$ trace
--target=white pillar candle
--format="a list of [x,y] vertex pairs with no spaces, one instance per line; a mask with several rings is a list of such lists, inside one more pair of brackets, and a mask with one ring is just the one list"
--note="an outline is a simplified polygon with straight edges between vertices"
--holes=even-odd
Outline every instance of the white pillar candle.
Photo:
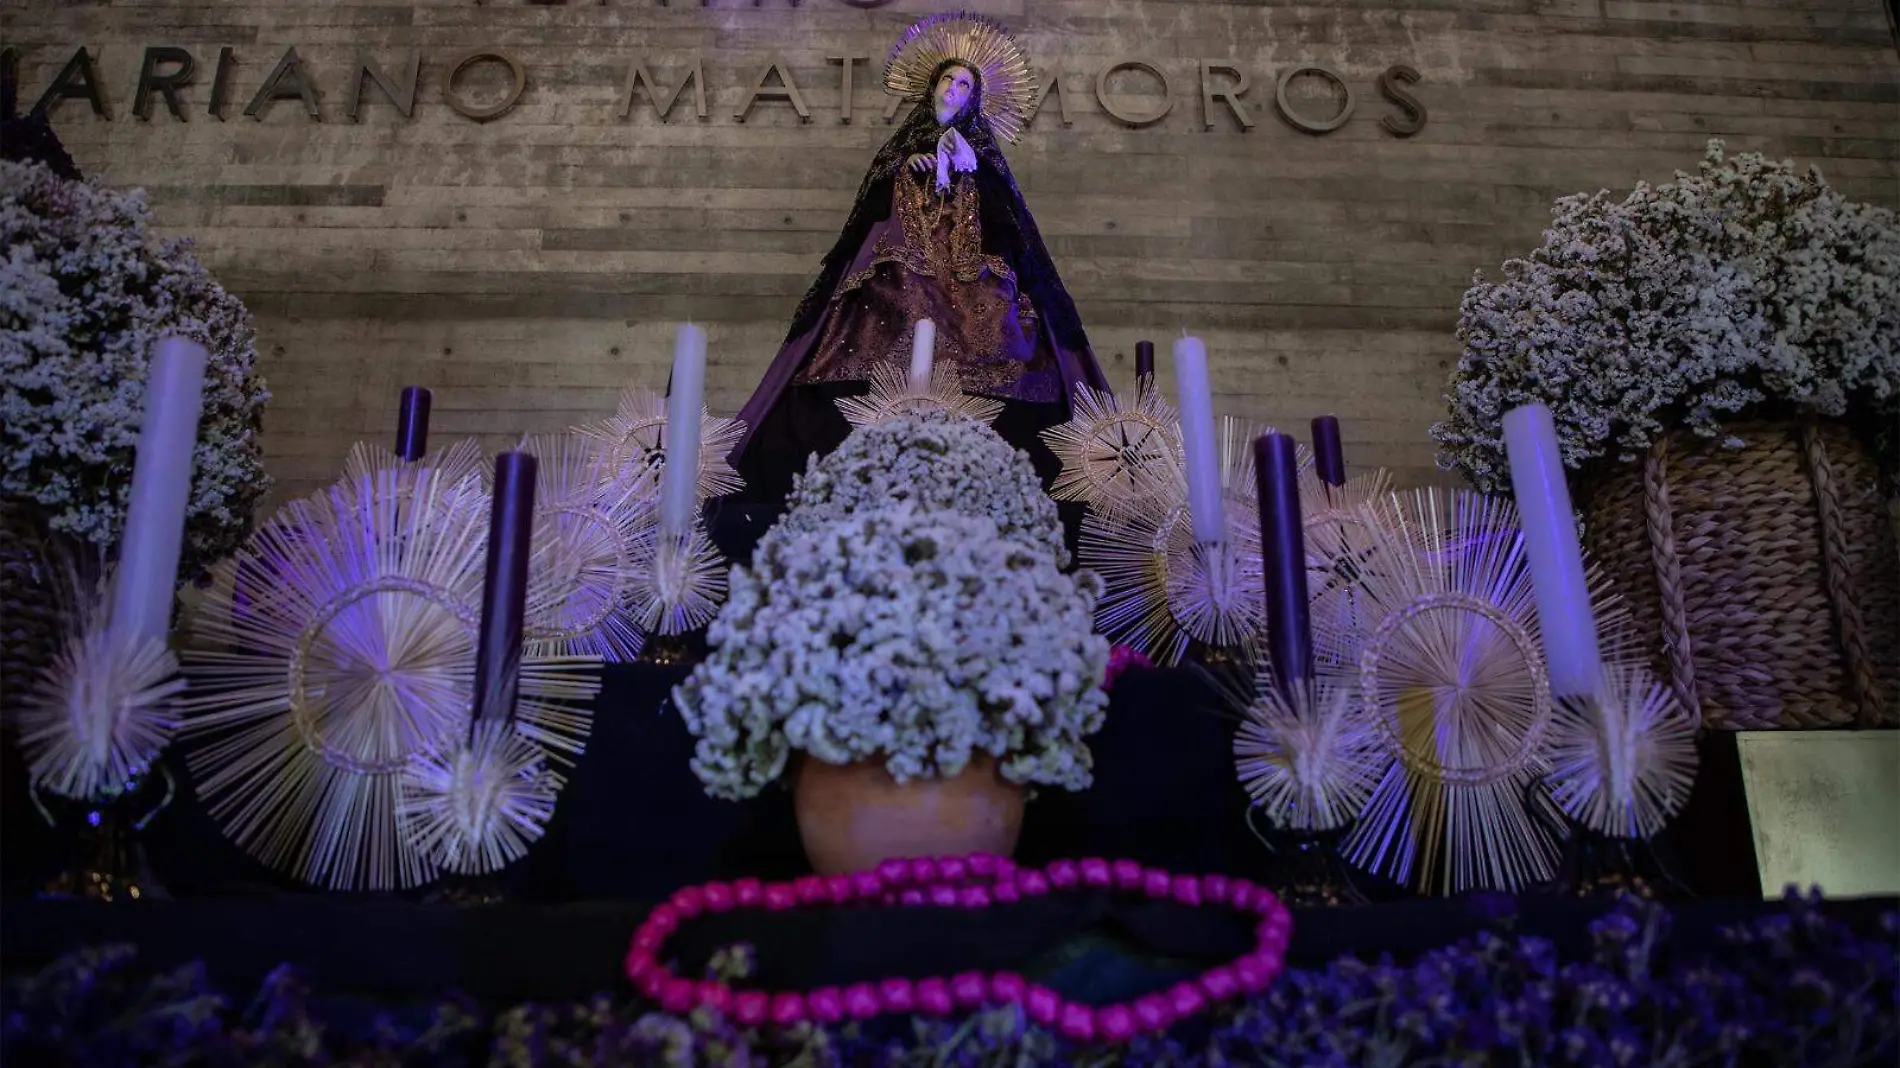
[[935,332],[934,322],[929,319],[922,319],[916,322],[910,366],[909,379],[911,392],[921,393],[929,391],[933,369]]
[[1173,344],[1173,359],[1179,405],[1189,508],[1195,541],[1203,543],[1221,541],[1226,539],[1220,470],[1219,446],[1215,434],[1206,350],[1201,339],[1184,334]]
[[148,362],[143,412],[127,510],[114,580],[110,627],[117,641],[144,642],[168,637],[177,583],[202,404],[207,353],[205,347],[184,338],[168,337],[155,343]]
[[1546,406],[1533,404],[1512,409],[1503,416],[1504,439],[1533,582],[1552,691],[1557,697],[1595,695],[1601,689],[1601,655],[1578,533],[1552,414]]
[[667,422],[665,430],[665,464],[662,483],[661,526],[664,533],[678,538],[691,532],[699,504],[698,485],[707,336],[704,328],[688,323],[681,326],[677,335],[670,389],[667,400]]

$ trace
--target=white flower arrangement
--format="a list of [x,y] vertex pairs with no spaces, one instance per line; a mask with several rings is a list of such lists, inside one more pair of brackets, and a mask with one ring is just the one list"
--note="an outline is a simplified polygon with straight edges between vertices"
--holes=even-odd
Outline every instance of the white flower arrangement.
[[142,190],[122,194],[91,183],[62,179],[41,164],[0,162],[0,384],[0,498],[43,512],[50,529],[96,546],[111,546],[121,533],[143,408],[147,358],[152,343],[166,334],[189,336],[210,350],[180,576],[195,576],[236,549],[251,530],[255,510],[269,488],[258,439],[261,411],[269,395],[255,368],[254,330],[242,304],[211,279],[185,240],[154,242]]
[[1503,411],[1539,401],[1553,409],[1566,465],[1579,470],[1600,459],[1632,461],[1668,430],[1681,428],[1739,445],[1723,424],[1742,414],[1799,412],[1831,417],[1863,415],[1890,424],[1900,395],[1900,228],[1890,210],[1847,201],[1818,174],[1751,153],[1726,158],[1720,141],[1711,141],[1699,171],[1660,185],[1641,184],[1620,203],[1605,192],[1560,199],[1540,249],[1504,264],[1502,282],[1486,282],[1480,273],[1463,299],[1458,334],[1466,349],[1451,382],[1449,418],[1433,427],[1442,466],[1460,470],[1486,492],[1509,486],[1500,428]]
[[1046,548],[1003,537],[992,520],[905,505],[861,512],[820,530],[775,529],[761,541],[751,566],[733,569],[731,598],[708,631],[711,654],[673,694],[688,728],[698,739],[692,767],[712,796],[737,799],[753,796],[782,773],[793,749],[826,763],[845,764],[878,757],[896,781],[955,776],[978,752],[992,755],[1007,781],[1082,789],[1091,783],[1092,760],[1085,739],[1104,722],[1109,645],[1090,628],[1101,582],[1091,573],[1063,574]]
[[909,502],[924,510],[942,510],[991,519],[1002,536],[1053,552],[1060,567],[1069,565],[1062,524],[1055,505],[1045,492],[1027,453],[1013,448],[989,426],[952,412],[933,410],[892,418],[858,428],[832,453],[809,461],[806,472],[796,478],[781,525],[790,532],[814,531],[863,512]]

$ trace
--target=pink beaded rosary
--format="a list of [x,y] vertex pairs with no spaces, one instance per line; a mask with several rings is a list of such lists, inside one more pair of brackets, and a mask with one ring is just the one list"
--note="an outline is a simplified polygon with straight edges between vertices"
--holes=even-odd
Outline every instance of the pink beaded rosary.
[[[942,1015],[989,1005],[1020,1005],[1030,1019],[1077,1041],[1125,1042],[1141,1032],[1161,1032],[1212,1003],[1264,990],[1281,971],[1291,931],[1290,913],[1273,893],[1246,880],[1217,875],[1177,875],[1128,860],[1058,860],[1039,870],[1020,870],[1010,859],[975,853],[963,858],[887,860],[872,871],[771,883],[748,879],[684,888],[654,910],[636,932],[625,964],[628,977],[667,1012],[684,1013],[699,1005],[710,1006],[748,1027],[865,1020],[886,1013]],[[736,991],[724,982],[676,977],[659,958],[659,952],[681,921],[701,914],[760,907],[772,911],[860,902],[890,905],[982,908],[1070,889],[1115,889],[1192,906],[1221,905],[1261,915],[1253,951],[1162,992],[1127,1003],[1099,1007],[1064,1001],[1053,989],[1028,983],[1021,974],[966,972],[949,978],[893,979],[799,992]]]

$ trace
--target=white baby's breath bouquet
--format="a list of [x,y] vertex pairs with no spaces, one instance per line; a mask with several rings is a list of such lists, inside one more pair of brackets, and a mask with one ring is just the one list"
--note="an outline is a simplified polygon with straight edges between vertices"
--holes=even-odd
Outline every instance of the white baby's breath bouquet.
[[1736,443],[1727,425],[1739,417],[1788,413],[1861,418],[1877,427],[1900,416],[1900,230],[1892,211],[1846,200],[1817,173],[1751,154],[1726,157],[1720,141],[1712,141],[1698,171],[1659,185],[1640,184],[1621,202],[1604,192],[1558,200],[1541,247],[1504,265],[1502,281],[1475,280],[1462,301],[1459,336],[1466,349],[1451,383],[1449,418],[1433,428],[1443,466],[1460,470],[1486,492],[1509,485],[1501,433],[1503,412],[1536,401],[1552,408],[1567,466],[1636,459],[1659,437],[1676,428]]
[[687,727],[698,739],[692,766],[713,797],[749,798],[780,775],[794,749],[833,765],[879,758],[896,781],[955,776],[979,753],[990,754],[1007,781],[1082,789],[1090,783],[1092,762],[1085,738],[1103,724],[1107,698],[1101,689],[1110,647],[1090,626],[1101,583],[1092,573],[1062,574],[1047,548],[1004,537],[991,519],[918,508],[909,503],[867,510],[816,530],[775,529],[761,542],[751,566],[734,569],[730,599],[708,632],[710,655],[674,693]]
[[0,162],[0,500],[38,512],[49,530],[101,548],[115,543],[122,528],[144,403],[147,358],[153,342],[169,334],[188,336],[208,348],[203,412],[196,447],[181,575],[192,577],[235,550],[252,528],[253,514],[268,489],[258,438],[261,413],[269,394],[255,369],[254,328],[242,304],[211,279],[186,240],[154,241],[143,195],[60,177],[39,163]]
[[1044,490],[1027,453],[1014,449],[992,428],[954,412],[932,410],[871,423],[853,431],[835,452],[810,460],[807,471],[797,478],[781,525],[791,531],[814,531],[869,509],[910,502],[923,510],[950,511],[992,519],[1002,536],[1053,551],[1060,567],[1069,564],[1059,512]]

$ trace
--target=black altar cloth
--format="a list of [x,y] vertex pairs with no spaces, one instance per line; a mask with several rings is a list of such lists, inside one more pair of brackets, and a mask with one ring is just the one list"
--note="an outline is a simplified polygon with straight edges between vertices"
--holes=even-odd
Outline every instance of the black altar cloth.
[[[588,749],[573,770],[547,834],[507,875],[513,899],[526,903],[608,900],[654,901],[689,883],[745,876],[787,878],[806,872],[788,791],[775,787],[744,804],[708,799],[688,765],[693,743],[668,695],[687,668],[615,664],[605,670]],[[1045,788],[1029,803],[1018,859],[1031,865],[1064,856],[1124,857],[1182,872],[1214,872],[1265,879],[1274,860],[1245,825],[1246,800],[1234,773],[1231,739],[1236,720],[1218,708],[1207,682],[1193,670],[1136,670],[1124,673],[1114,690],[1105,728],[1090,740],[1095,764],[1095,785],[1080,794]],[[1760,893],[1732,736],[1716,731],[1705,738],[1695,796],[1665,837],[1679,876],[1699,895],[1747,897]],[[259,865],[225,839],[190,788],[181,753],[167,756],[181,783],[176,800],[151,823],[146,842],[159,881],[178,896],[307,890]],[[17,752],[8,747],[0,774],[0,876],[13,896],[36,887],[58,868],[57,841],[28,801]],[[1393,896],[1391,889],[1372,886],[1374,896]]]
[[[788,793],[776,788],[745,804],[708,799],[687,765],[693,743],[667,696],[686,668],[633,665],[607,668],[589,748],[574,770],[547,835],[508,875],[510,903],[472,910],[419,903],[417,894],[328,894],[309,890],[263,868],[225,840],[189,788],[181,753],[169,755],[182,784],[176,801],[153,821],[146,839],[155,873],[175,900],[117,906],[35,899],[32,894],[57,867],[56,839],[27,801],[17,750],[0,771],[0,872],[9,895],[0,910],[0,968],[23,972],[81,945],[130,940],[152,964],[204,959],[218,978],[245,985],[285,960],[299,963],[320,983],[373,996],[433,997],[450,988],[493,999],[578,997],[614,986],[628,937],[650,904],[686,884],[745,876],[786,879],[806,871]],[[1047,978],[1071,997],[1117,990],[1238,952],[1247,933],[1228,914],[1085,895],[975,912],[900,909],[738,914],[681,930],[679,948],[689,962],[735,940],[758,945],[763,982],[797,986],[913,970],[940,973],[967,967],[1012,967]],[[1274,861],[1248,830],[1230,751],[1234,720],[1217,709],[1209,686],[1191,670],[1131,670],[1118,680],[1104,729],[1092,739],[1096,784],[1080,794],[1046,789],[1030,803],[1017,859],[1033,865],[1064,856],[1126,857],[1172,870],[1270,878]],[[1705,740],[1696,794],[1670,831],[1678,874],[1699,894],[1722,899],[1678,905],[1677,922],[1712,938],[1714,926],[1761,911],[1733,737],[1716,732]],[[1446,944],[1477,929],[1470,902],[1399,900],[1393,888],[1371,888],[1390,903],[1370,908],[1298,911],[1293,960],[1315,965],[1349,952],[1404,956]],[[1600,905],[1529,896],[1521,906],[1526,926],[1580,949]],[[1077,949],[1107,939],[1107,954]]]
[[[806,872],[788,791],[775,786],[747,803],[709,799],[688,766],[694,743],[668,696],[688,668],[616,664],[605,670],[588,748],[569,776],[547,834],[507,876],[516,899],[538,902],[610,899],[655,900],[688,883],[744,876],[787,878]],[[1080,794],[1045,789],[1030,803],[1018,858],[1028,862],[1082,855],[1124,856],[1177,870],[1259,875],[1264,857],[1242,820],[1247,801],[1232,771],[1231,720],[1215,710],[1206,688],[1186,670],[1125,674],[1115,692],[1105,729],[1090,742],[1097,768],[1094,787]],[[146,840],[158,879],[176,895],[298,889],[296,884],[263,868],[226,840],[189,787],[183,760],[175,751],[169,758],[182,786],[173,804],[153,821]],[[6,879],[19,888],[54,870],[54,839],[23,795],[22,775],[7,775],[3,842]]]
[[[26,974],[81,946],[129,942],[152,969],[203,961],[215,982],[249,989],[280,964],[290,961],[326,991],[388,1001],[427,1001],[454,990],[491,1003],[576,1000],[623,986],[622,961],[647,905],[627,902],[461,907],[342,895],[299,894],[249,898],[203,897],[127,905],[15,898],[0,909],[0,972]],[[1247,933],[1229,912],[1110,898],[1098,892],[978,910],[911,908],[739,912],[686,923],[667,947],[687,973],[698,971],[716,948],[745,942],[756,950],[755,982],[764,987],[799,989],[899,975],[948,975],[964,969],[1014,969],[1075,999],[1117,1001],[1169,983],[1248,949]],[[1314,969],[1345,955],[1406,961],[1494,926],[1485,900],[1407,900],[1345,909],[1296,909],[1289,965]],[[1588,957],[1591,921],[1612,907],[1607,901],[1523,895],[1512,929],[1551,940],[1563,960]],[[1672,908],[1671,943],[1692,953],[1713,947],[1725,927],[1784,908],[1780,902],[1724,899],[1680,903]],[[1828,902],[1826,911],[1867,932],[1900,900],[1874,898]]]

